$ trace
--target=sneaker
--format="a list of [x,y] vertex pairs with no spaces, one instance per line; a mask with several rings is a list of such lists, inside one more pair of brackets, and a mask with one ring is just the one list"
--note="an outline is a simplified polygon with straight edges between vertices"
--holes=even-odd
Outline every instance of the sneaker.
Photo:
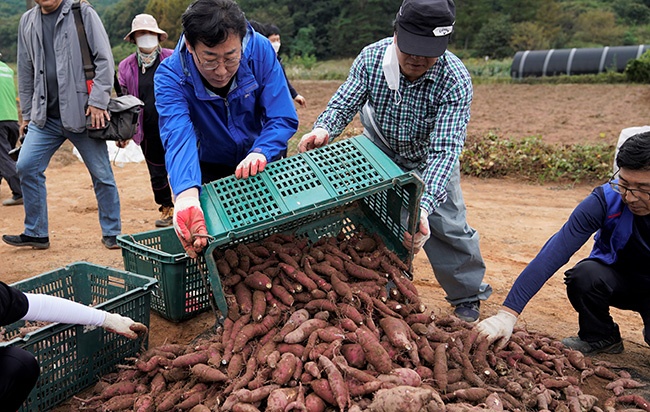
[[173,206],[163,206],[160,208],[161,214],[161,218],[155,221],[155,226],[158,227],[167,227],[173,224],[173,218],[174,210]]
[[576,336],[562,339],[562,343],[566,346],[571,349],[577,350],[587,355],[591,355],[600,353],[615,354],[623,353],[624,347],[623,343],[620,337],[606,339],[595,342],[588,342],[583,340]]
[[467,302],[461,303],[457,305],[454,311],[454,315],[460,319],[469,323],[474,323],[478,321],[480,314],[480,301],[475,301],[471,302]]
[[9,206],[22,205],[23,203],[23,197],[14,195],[13,197],[5,200],[2,203],[3,206]]
[[2,240],[6,243],[12,246],[20,247],[29,246],[35,249],[48,249],[50,245],[49,242],[49,237],[36,237],[28,236],[24,234],[18,235],[3,235]]
[[108,249],[120,249],[120,247],[117,243],[116,238],[116,236],[103,236],[101,240],[102,244]]

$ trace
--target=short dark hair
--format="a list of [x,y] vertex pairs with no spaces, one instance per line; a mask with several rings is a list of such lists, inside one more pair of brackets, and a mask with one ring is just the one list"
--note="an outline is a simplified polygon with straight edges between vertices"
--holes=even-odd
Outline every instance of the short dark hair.
[[619,149],[616,161],[618,167],[631,170],[650,170],[650,132],[644,132],[633,135],[626,140]]
[[242,40],[245,35],[247,30],[247,22],[243,12],[235,1],[229,0],[195,0],[188,7],[181,17],[183,29],[187,40],[193,48],[199,40],[208,47],[213,47],[218,44],[222,43],[232,34],[238,35]]
[[272,35],[280,35],[280,31],[278,27],[276,25],[272,24],[267,24],[266,27],[266,37],[268,37]]
[[263,35],[263,36],[267,36],[266,31],[266,25],[262,23],[255,20],[249,20],[250,25],[252,26],[255,31]]

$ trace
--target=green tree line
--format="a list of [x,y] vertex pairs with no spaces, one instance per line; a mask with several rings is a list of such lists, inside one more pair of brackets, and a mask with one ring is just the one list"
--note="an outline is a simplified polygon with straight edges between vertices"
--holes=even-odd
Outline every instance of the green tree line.
[[[511,57],[517,50],[582,47],[595,47],[646,44],[650,42],[650,0],[456,0],[457,18],[450,48],[463,57],[479,57],[502,58]],[[402,0],[238,0],[248,19],[277,25],[281,29],[283,46],[281,53],[294,58],[315,58],[320,60],[353,57],[366,45],[391,34],[393,22]],[[136,14],[145,12],[155,16],[161,28],[169,33],[165,47],[174,47],[181,33],[180,17],[191,0],[89,0],[102,18],[113,46],[116,61],[124,57],[134,49],[123,41],[123,37],[130,29],[131,20]],[[0,28],[0,48],[5,60],[15,61],[17,29],[20,17],[31,0],[4,0],[0,5],[0,16],[4,23]]]

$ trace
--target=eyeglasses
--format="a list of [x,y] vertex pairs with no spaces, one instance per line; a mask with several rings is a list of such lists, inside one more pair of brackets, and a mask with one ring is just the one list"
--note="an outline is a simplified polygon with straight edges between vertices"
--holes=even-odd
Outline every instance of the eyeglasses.
[[241,56],[233,58],[226,59],[222,61],[214,60],[204,60],[202,63],[198,55],[199,54],[194,53],[197,60],[203,69],[208,70],[215,70],[222,65],[226,68],[229,69],[237,66],[241,60]]
[[637,189],[633,189],[620,185],[617,181],[611,180],[608,182],[613,191],[620,194],[624,197],[627,193],[631,193],[635,198],[642,200],[650,200],[650,192],[643,190]]

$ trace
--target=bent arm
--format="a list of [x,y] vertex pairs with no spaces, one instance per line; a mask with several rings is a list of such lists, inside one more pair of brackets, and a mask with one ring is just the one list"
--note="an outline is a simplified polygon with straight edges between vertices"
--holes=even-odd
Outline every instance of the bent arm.
[[601,228],[606,216],[606,205],[604,199],[596,194],[597,188],[574,209],[568,220],[557,233],[548,240],[537,255],[517,278],[506,298],[503,305],[520,314],[526,305],[548,280],[580,249],[595,232]]

